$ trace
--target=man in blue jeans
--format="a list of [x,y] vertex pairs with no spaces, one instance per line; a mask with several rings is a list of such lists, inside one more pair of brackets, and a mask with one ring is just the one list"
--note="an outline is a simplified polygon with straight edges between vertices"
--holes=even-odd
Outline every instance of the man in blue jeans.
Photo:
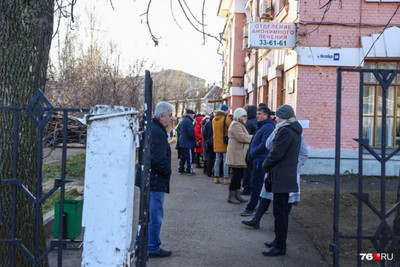
[[257,205],[259,200],[259,196],[263,185],[265,172],[262,166],[263,162],[268,155],[269,151],[265,145],[267,140],[270,135],[274,130],[275,124],[270,117],[271,112],[270,109],[265,106],[259,106],[256,115],[258,123],[258,130],[254,136],[250,145],[249,152],[250,159],[251,159],[253,164],[253,168],[251,176],[251,195],[250,200],[245,209],[239,214],[242,216],[249,216],[253,214]]
[[[150,201],[147,250],[149,257],[167,257],[171,255],[171,251],[162,249],[161,247],[160,233],[164,214],[163,207],[165,193],[169,193],[171,170],[171,151],[168,139],[167,129],[175,119],[172,113],[174,111],[174,107],[168,102],[159,102],[156,107],[154,113],[154,117],[151,124],[151,132],[152,136],[151,149],[151,162],[150,185]],[[136,185],[140,184],[138,180],[136,180]]]

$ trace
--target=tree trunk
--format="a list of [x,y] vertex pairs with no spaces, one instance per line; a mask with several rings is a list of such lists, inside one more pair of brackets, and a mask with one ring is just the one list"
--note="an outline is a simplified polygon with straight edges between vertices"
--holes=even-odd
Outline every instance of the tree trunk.
[[[0,106],[24,106],[29,103],[35,91],[39,88],[44,90],[49,53],[53,29],[54,0],[0,0]],[[36,129],[24,111],[20,113],[17,177],[12,177],[13,114],[9,111],[0,111],[0,180],[16,178],[21,179],[23,184],[36,196],[36,153],[38,148],[36,144]],[[33,254],[35,222],[35,214],[34,203],[18,190],[17,198],[16,237]],[[11,238],[11,185],[1,180],[0,185],[0,209],[4,216],[0,221],[0,266],[10,266],[10,245],[1,241]],[[16,249],[15,266],[31,266],[32,264],[20,250]],[[45,240],[43,226],[41,224],[40,243],[40,254],[45,250]],[[47,261],[43,261],[39,266],[48,266]]]

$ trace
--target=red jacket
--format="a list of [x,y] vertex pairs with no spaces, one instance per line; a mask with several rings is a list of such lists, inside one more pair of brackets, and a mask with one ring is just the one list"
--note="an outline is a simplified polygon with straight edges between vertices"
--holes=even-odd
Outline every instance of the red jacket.
[[201,124],[203,117],[201,116],[199,116],[195,118],[195,128],[194,126],[195,134],[195,139],[196,141],[200,141],[200,147],[195,147],[194,150],[195,153],[203,153],[203,140],[201,132]]

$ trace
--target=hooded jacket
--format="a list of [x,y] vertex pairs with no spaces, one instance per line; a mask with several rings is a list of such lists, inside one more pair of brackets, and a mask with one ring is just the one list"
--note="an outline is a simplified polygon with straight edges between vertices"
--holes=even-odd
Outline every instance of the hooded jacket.
[[254,105],[250,105],[248,106],[247,115],[247,120],[245,126],[249,134],[254,135],[257,131],[258,130],[256,114],[257,114],[257,107]]
[[268,156],[263,163],[263,167],[266,172],[270,172],[272,183],[272,193],[283,193],[298,192],[297,175],[297,166],[301,142],[302,126],[296,121],[289,123],[283,123],[279,128],[273,142],[273,147]]
[[228,130],[232,120],[228,115],[226,115],[224,111],[220,110],[216,110],[214,113],[214,119],[212,120],[213,136],[213,144],[214,152],[217,153],[226,153],[227,151],[227,144],[224,144],[223,140],[224,130],[224,118],[225,120],[225,136],[228,136]]
[[200,147],[195,147],[194,150],[195,153],[203,153],[203,139],[201,131],[202,125],[201,125],[203,117],[201,116],[199,116],[195,118],[195,124],[194,128],[195,134],[195,139],[196,141],[200,141]]
[[215,115],[211,115],[209,121],[205,123],[204,128],[202,133],[203,137],[203,150],[207,152],[212,153],[213,151],[213,134],[212,123],[214,116]]

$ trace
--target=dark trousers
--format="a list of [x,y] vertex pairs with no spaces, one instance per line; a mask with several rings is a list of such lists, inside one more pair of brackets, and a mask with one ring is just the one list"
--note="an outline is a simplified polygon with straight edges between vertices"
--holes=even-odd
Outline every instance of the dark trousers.
[[242,183],[243,191],[246,193],[251,193],[251,179],[252,169],[253,168],[249,167],[245,169],[244,168],[243,175],[243,179]]
[[247,205],[246,209],[250,211],[253,211],[257,205],[260,197],[259,196],[264,182],[264,178],[265,172],[262,166],[263,160],[261,159],[255,159],[257,160],[253,160],[253,168],[251,180],[251,195],[249,203]]
[[274,193],[273,208],[274,221],[275,233],[275,240],[276,242],[275,247],[282,250],[286,249],[286,242],[288,230],[288,226],[289,206],[288,201],[289,197],[289,193]]
[[192,149],[190,148],[181,148],[181,157],[179,166],[179,170],[180,172],[184,172],[185,170],[185,164],[187,165],[186,170],[187,173],[191,173],[193,172],[192,167],[193,156]]
[[201,167],[200,158],[202,157],[201,154],[202,153],[195,153],[195,160],[194,164],[195,163],[197,168]]
[[259,204],[258,204],[254,218],[255,219],[258,221],[260,221],[262,217],[268,209],[270,205],[271,201],[270,199],[260,197]]
[[212,177],[213,175],[213,169],[215,158],[215,153],[214,153],[211,151],[204,151],[205,162],[205,166],[204,166],[207,176]]
[[232,168],[232,176],[231,181],[229,186],[229,190],[232,191],[240,189],[241,180],[242,178],[244,169],[242,168]]

